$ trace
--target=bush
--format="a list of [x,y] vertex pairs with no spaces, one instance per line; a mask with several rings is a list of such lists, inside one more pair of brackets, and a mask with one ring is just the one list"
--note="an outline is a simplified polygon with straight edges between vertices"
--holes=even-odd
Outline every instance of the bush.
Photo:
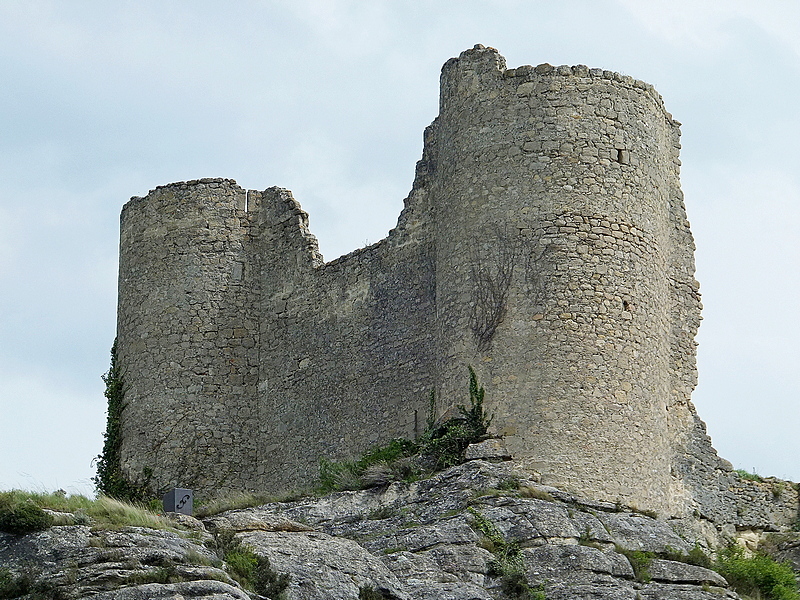
[[376,589],[372,586],[362,586],[359,590],[359,600],[392,600],[392,597],[384,595],[382,592]]
[[19,535],[46,529],[53,524],[53,518],[34,502],[15,492],[0,492],[0,531]]
[[634,572],[634,576],[637,581],[644,583],[648,583],[652,580],[649,570],[655,556],[652,552],[640,551],[633,551],[617,546],[616,551],[624,555],[629,561]]
[[760,554],[747,558],[742,547],[737,545],[733,545],[721,551],[718,555],[716,566],[718,572],[725,577],[731,586],[739,593],[748,596],[761,597],[772,600],[800,600],[797,581],[791,566],[787,563],[780,563],[765,555]]
[[377,485],[384,485],[396,480],[409,478],[415,474],[414,467],[406,460],[418,451],[418,445],[408,440],[397,438],[382,446],[377,446],[370,449],[359,459],[355,461],[331,461],[324,458],[320,460],[320,470],[319,481],[316,489],[318,493],[325,494],[335,491],[363,489]]
[[485,389],[479,385],[474,369],[468,366],[470,379],[469,384],[469,392],[470,406],[457,405],[460,416],[452,418],[442,423],[438,423],[435,418],[435,394],[431,392],[431,403],[427,429],[420,439],[420,454],[428,459],[436,471],[464,462],[464,453],[470,444],[481,441],[487,432],[492,420],[485,411],[483,405]]
[[742,479],[751,481],[762,482],[763,478],[755,472],[755,468],[752,473],[747,471],[743,469],[736,469],[734,472]]
[[703,567],[709,569],[713,569],[714,565],[712,560],[705,552],[699,544],[696,542],[692,549],[687,553],[667,546],[666,552],[660,553],[659,557],[668,560],[676,561]]

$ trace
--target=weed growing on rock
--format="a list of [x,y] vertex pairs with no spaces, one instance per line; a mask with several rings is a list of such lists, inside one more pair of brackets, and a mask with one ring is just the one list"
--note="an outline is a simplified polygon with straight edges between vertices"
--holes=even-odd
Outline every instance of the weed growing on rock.
[[144,571],[138,572],[127,578],[126,583],[132,585],[139,585],[151,583],[169,584],[187,581],[186,577],[178,571],[175,565],[169,564]]
[[389,506],[382,506],[370,512],[367,516],[367,520],[379,520],[388,519],[399,515],[400,513],[396,508]]
[[737,475],[742,479],[751,481],[762,482],[763,478],[754,471],[753,472],[749,472],[743,469],[737,469],[733,471]]
[[64,595],[52,582],[37,580],[41,573],[29,564],[20,574],[15,574],[5,568],[0,568],[0,600],[8,600],[25,597],[30,600],[65,600]]
[[603,548],[602,544],[595,540],[592,534],[590,526],[586,525],[583,532],[580,535],[578,539],[578,544],[583,546],[590,547],[597,549],[602,550]]
[[696,542],[692,549],[687,553],[667,546],[666,552],[662,553],[661,557],[665,559],[694,565],[712,569],[714,565],[712,560]]
[[634,576],[636,580],[642,583],[649,583],[651,580],[650,567],[655,556],[653,552],[638,551],[634,551],[623,548],[617,545],[615,550],[626,557],[630,563],[634,572]]
[[532,498],[542,500],[549,502],[556,502],[556,500],[549,492],[534,487],[526,486],[519,489],[519,493],[520,497],[527,498]]
[[8,600],[21,597],[29,593],[33,584],[33,580],[25,575],[16,576],[6,568],[0,568],[0,599],[4,600]]
[[432,462],[434,470],[441,470],[462,463],[464,459],[464,453],[469,445],[482,440],[486,434],[493,418],[487,414],[483,405],[485,393],[485,389],[479,385],[474,369],[469,366],[469,407],[462,405],[457,406],[460,416],[451,418],[442,423],[437,423],[435,419],[429,419],[429,427],[421,437],[419,442],[421,455]]
[[320,473],[317,492],[321,494],[350,489],[361,489],[387,483],[391,481],[402,479],[412,474],[412,467],[402,460],[417,454],[418,448],[416,443],[403,439],[396,439],[383,446],[378,446],[369,450],[359,459],[355,461],[331,461],[323,458],[320,462]]
[[103,526],[128,526],[145,527],[155,529],[174,529],[175,525],[172,521],[151,511],[143,505],[126,502],[111,497],[101,496],[93,502],[86,512],[94,521]]
[[359,588],[359,600],[393,600],[393,597],[390,595],[386,595],[372,586],[367,585]]
[[525,574],[525,566],[519,547],[516,543],[507,541],[494,524],[476,509],[469,507],[469,512],[473,518],[473,527],[482,535],[481,546],[492,553],[494,557],[489,566],[490,573],[500,577],[501,588],[506,596],[514,600],[545,600],[544,592],[542,587],[534,588],[530,585]]
[[274,571],[267,557],[258,555],[239,541],[232,530],[222,530],[215,533],[213,543],[213,547],[219,558],[226,562],[229,574],[246,589],[262,596],[266,596],[274,600],[285,600],[291,576],[285,573],[281,574]]
[[749,558],[745,556],[744,549],[737,545],[732,545],[718,553],[716,569],[730,584],[739,594],[771,600],[799,600],[798,585],[794,572],[788,563],[782,563],[762,554],[758,554]]
[[[0,530],[15,532],[10,529],[4,529],[3,522],[9,520],[9,526],[17,529],[16,534],[43,529],[53,524],[60,525],[92,525],[102,528],[111,528],[125,526],[149,527],[155,529],[174,529],[175,525],[172,521],[155,513],[144,506],[104,496],[91,500],[81,495],[73,495],[67,496],[65,492],[41,493],[13,490],[6,492],[0,492]],[[44,509],[71,514],[61,515],[57,523]]]
[[519,477],[513,476],[500,480],[497,486],[497,490],[513,491],[517,491],[520,487],[520,481]]

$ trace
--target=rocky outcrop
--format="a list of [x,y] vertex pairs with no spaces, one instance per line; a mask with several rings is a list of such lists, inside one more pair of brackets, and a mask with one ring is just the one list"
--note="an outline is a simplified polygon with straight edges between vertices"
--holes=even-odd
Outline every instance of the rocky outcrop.
[[[132,527],[109,531],[84,525],[59,526],[24,536],[0,533],[0,572],[27,585],[25,592],[67,600],[92,597],[98,600],[162,598],[230,599],[243,600],[249,595],[229,574],[231,569],[213,552],[215,535],[226,532],[258,555],[268,558],[273,571],[291,576],[283,596],[289,600],[381,598],[395,600],[483,600],[513,598],[513,583],[548,599],[678,599],[695,600],[737,598],[721,575],[706,568],[669,559],[719,542],[713,528],[685,520],[662,519],[579,498],[520,477],[511,464],[474,460],[414,483],[396,483],[377,489],[340,492],[324,496],[225,512],[200,522],[183,516],[175,532]],[[774,543],[793,558],[799,543],[796,534],[784,533]]]

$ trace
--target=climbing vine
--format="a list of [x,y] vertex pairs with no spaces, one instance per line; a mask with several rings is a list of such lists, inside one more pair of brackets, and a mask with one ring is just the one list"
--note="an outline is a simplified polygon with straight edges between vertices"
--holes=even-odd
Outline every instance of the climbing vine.
[[124,474],[121,467],[121,416],[124,409],[125,384],[117,353],[117,339],[111,347],[111,361],[109,371],[101,377],[106,385],[104,394],[108,402],[107,422],[102,453],[96,457],[97,475],[92,478],[98,493],[115,498],[134,502],[148,500],[153,495],[148,492],[148,485],[153,472],[149,469],[145,469],[140,481],[132,482]]

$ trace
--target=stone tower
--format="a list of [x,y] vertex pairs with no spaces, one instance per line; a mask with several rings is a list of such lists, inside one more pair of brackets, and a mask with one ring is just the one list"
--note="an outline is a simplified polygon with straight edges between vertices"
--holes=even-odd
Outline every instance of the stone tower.
[[447,62],[442,70],[440,114],[425,133],[423,156],[396,228],[382,241],[325,264],[304,214],[288,190],[245,191],[230,180],[202,180],[161,187],[126,204],[122,216],[118,334],[120,359],[128,386],[123,417],[123,466],[132,479],[147,469],[154,487],[179,485],[200,490],[288,488],[312,482],[319,459],[353,457],[375,443],[421,433],[432,387],[449,406],[464,402],[468,365],[473,365],[484,384],[495,427],[519,463],[548,483],[592,497],[680,515],[698,507],[697,488],[727,468],[717,457],[689,400],[696,381],[694,337],[700,320],[698,285],[694,278],[693,244],[679,186],[679,129],[652,86],[615,73],[584,67],[527,66],[509,70],[496,50],[478,46]]

